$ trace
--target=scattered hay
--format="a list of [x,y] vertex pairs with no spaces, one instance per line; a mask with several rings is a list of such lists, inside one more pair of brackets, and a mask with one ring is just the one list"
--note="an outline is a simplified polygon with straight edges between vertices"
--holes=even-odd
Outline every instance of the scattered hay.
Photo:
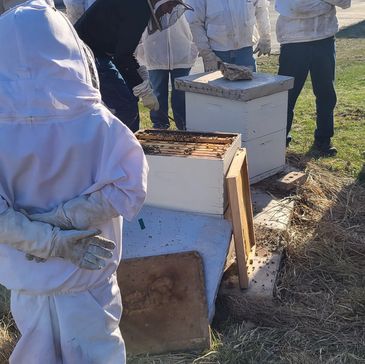
[[14,324],[11,318],[9,313],[4,315],[0,323],[0,364],[7,364],[11,353],[12,352],[17,340],[16,335],[14,332]]

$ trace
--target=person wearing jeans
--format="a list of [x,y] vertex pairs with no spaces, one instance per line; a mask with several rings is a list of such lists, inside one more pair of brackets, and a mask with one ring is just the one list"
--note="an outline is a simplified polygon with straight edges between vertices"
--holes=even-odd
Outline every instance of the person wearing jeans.
[[175,79],[179,77],[187,76],[197,57],[197,50],[193,40],[189,25],[184,14],[175,24],[166,30],[152,34],[144,33],[141,41],[136,53],[139,63],[145,65],[149,72],[149,76],[153,91],[157,98],[160,106],[159,110],[150,110],[150,117],[154,128],[159,129],[168,129],[170,125],[168,113],[169,109],[169,81],[171,81],[171,104],[173,115],[177,129],[182,130],[186,130],[185,109],[185,93],[175,89]]
[[277,37],[280,44],[279,74],[294,77],[294,87],[289,91],[287,117],[287,147],[291,140],[290,132],[293,120],[295,104],[309,73],[311,76],[312,86],[316,101],[316,109],[317,113],[313,147],[324,156],[334,156],[337,152],[336,148],[332,146],[331,139],[334,134],[334,109],[337,101],[335,87],[335,66],[336,62],[335,41],[334,35],[338,30],[338,22],[336,16],[336,6],[347,9],[351,4],[351,0],[308,0],[304,1],[292,0],[276,0],[276,9],[280,14],[277,23]]
[[[235,1],[221,0],[188,0],[189,3],[195,10],[186,15],[191,27],[191,30],[200,55],[203,59],[205,72],[216,71],[218,68],[218,62],[222,61],[248,67],[256,72],[256,61],[252,54],[257,53],[259,57],[264,54],[270,54],[271,48],[271,37],[268,4],[268,0],[239,0]],[[255,37],[258,32],[258,39]],[[256,44],[255,50],[252,48]],[[256,26],[257,32],[254,31]]]

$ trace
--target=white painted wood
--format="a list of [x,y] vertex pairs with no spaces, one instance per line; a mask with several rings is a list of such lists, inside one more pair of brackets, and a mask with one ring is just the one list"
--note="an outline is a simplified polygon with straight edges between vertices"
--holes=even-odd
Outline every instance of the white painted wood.
[[228,99],[233,100],[247,101],[288,90],[292,88],[294,83],[294,78],[290,77],[263,73],[254,73],[254,77],[253,80],[236,81],[229,81],[224,79],[220,71],[216,71],[216,72],[196,74],[176,79],[175,84],[176,89],[188,92],[211,95]]
[[285,168],[286,138],[286,128],[274,133],[258,138],[247,141],[242,143],[242,146],[247,149],[248,165],[250,181],[252,184],[277,173]]
[[193,131],[207,131],[234,132],[242,134],[242,141],[247,141],[267,135],[286,128],[287,110],[287,91],[286,91],[245,102],[226,99],[219,97],[186,92],[186,125],[188,130]]
[[146,205],[180,211],[185,211],[209,214],[214,214],[223,215],[227,204],[225,180],[225,176],[228,170],[230,164],[237,150],[241,145],[241,140],[239,134],[237,136],[226,152],[221,158],[213,159],[209,159],[202,157],[189,156],[185,157],[175,156],[146,155],[148,163],[150,168],[148,178],[148,188],[146,201]]
[[197,251],[201,256],[203,260],[205,276],[205,285],[209,317],[210,322],[213,318],[215,309],[215,300],[223,273],[232,234],[231,224],[226,220],[221,217],[216,217],[198,214],[180,212],[144,206],[135,219],[131,222],[124,221],[123,236],[123,259],[153,256],[180,252]]

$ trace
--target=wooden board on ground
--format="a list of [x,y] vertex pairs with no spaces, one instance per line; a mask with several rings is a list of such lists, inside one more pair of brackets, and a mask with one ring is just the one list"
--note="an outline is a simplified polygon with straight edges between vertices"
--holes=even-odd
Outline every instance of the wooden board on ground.
[[242,291],[240,288],[237,276],[231,276],[226,279],[223,279],[219,292],[219,296],[224,296],[233,297],[238,299],[264,299],[271,300],[274,296],[275,285],[282,258],[282,252],[277,252],[273,253],[261,248],[260,250],[254,251],[251,253],[248,259],[248,270],[249,282],[248,289]]
[[118,282],[122,292],[123,304],[123,314],[120,326],[127,350],[130,354],[153,354],[189,350],[203,350],[210,347],[210,333],[204,283],[203,265],[200,255],[196,252],[179,253],[123,260],[118,270]]
[[276,199],[271,195],[261,190],[252,190],[252,196],[254,212],[254,224],[262,228],[282,233],[288,230],[290,225],[291,219],[294,209],[294,202],[288,198],[280,199]]
[[229,210],[228,214],[231,218],[233,227],[233,232],[238,270],[238,274],[240,286],[243,289],[248,287],[247,259],[251,251],[255,244],[255,237],[253,227],[253,219],[252,208],[248,172],[246,149],[239,149],[236,154],[232,162],[226,178],[227,182],[229,199]]

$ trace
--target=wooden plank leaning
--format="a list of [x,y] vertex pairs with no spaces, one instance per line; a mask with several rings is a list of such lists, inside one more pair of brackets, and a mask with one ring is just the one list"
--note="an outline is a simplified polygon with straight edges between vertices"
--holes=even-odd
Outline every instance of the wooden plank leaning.
[[248,288],[249,282],[247,267],[247,261],[250,251],[255,247],[255,238],[253,220],[252,206],[248,173],[246,148],[239,148],[232,162],[226,178],[228,188],[229,206],[232,224],[238,270],[239,282],[240,288],[244,289]]

